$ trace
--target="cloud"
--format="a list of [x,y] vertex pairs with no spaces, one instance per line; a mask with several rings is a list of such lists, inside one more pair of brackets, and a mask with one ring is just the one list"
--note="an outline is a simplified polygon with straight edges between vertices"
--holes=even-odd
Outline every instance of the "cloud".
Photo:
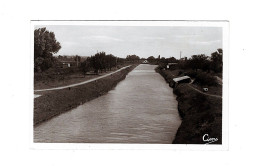
[[61,43],[62,48],[58,54],[75,54],[87,56],[95,54],[97,50],[102,50],[120,57],[124,57],[129,54],[136,54],[141,57],[157,56],[160,54],[161,56],[168,57],[174,56],[179,58],[179,52],[182,51],[183,56],[188,56],[202,53],[209,54],[217,49],[222,47],[222,28],[218,27],[175,27],[143,26],[131,26],[127,27],[121,26],[100,26],[56,25],[45,26],[49,30],[55,32],[56,39]]
[[113,41],[120,42],[125,41],[123,40],[118,38],[107,36],[86,36],[82,37],[82,39],[91,40],[101,42],[109,42]]
[[78,45],[78,43],[73,41],[65,41],[60,44],[64,45],[69,46],[75,45]]
[[190,44],[199,45],[210,45],[214,44],[221,43],[221,40],[214,40],[210,41],[190,41]]
[[148,40],[162,40],[166,38],[161,37],[143,37],[143,39]]
[[175,35],[174,38],[195,38],[201,36],[199,35],[195,35],[197,34],[191,35],[193,34],[189,34],[185,35]]

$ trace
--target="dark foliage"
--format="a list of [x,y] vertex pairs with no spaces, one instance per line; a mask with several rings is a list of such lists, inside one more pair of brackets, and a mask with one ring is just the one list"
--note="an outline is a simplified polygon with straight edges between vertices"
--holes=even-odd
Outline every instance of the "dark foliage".
[[120,58],[118,58],[111,54],[106,55],[106,53],[104,52],[100,52],[98,53],[97,53],[93,56],[89,57],[82,63],[81,64],[81,69],[84,74],[92,69],[93,69],[95,73],[101,72],[105,71],[110,70],[113,68],[111,67],[116,67],[118,63],[117,61],[119,60],[121,64],[122,61],[124,61]]
[[193,55],[190,59],[184,58],[178,61],[178,68],[181,69],[192,69],[196,71],[199,69],[209,73],[211,71],[215,71],[213,72],[218,73],[222,72],[223,68],[223,53],[222,49],[217,49],[217,51],[212,53],[210,57],[207,56],[203,54],[197,55]]
[[54,32],[49,32],[51,31],[46,30],[46,28],[39,28],[34,31],[34,70],[38,72],[46,70],[52,66],[54,62],[53,54],[58,52],[59,51],[61,47],[59,42],[57,41],[56,40]]
[[126,60],[132,63],[139,62],[140,58],[139,56],[135,55],[127,55]]
[[199,72],[196,76],[195,83],[197,83],[201,85],[210,86],[217,86],[218,84],[216,78],[212,76],[209,74],[203,72]]

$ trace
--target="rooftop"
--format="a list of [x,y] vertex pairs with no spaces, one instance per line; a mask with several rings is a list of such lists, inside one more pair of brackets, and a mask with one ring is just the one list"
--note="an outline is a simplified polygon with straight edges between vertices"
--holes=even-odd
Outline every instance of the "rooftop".
[[181,77],[173,78],[173,81],[178,82],[182,80],[188,79],[192,79],[188,76],[183,76]]

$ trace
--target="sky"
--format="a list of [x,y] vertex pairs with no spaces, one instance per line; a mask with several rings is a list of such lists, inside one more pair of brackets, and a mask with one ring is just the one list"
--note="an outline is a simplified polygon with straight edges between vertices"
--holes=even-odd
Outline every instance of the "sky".
[[141,58],[147,58],[150,56],[158,57],[158,56],[167,58],[171,57],[180,58],[180,51],[181,53],[181,57],[191,57],[192,55],[203,54],[210,56],[212,52],[219,48],[222,48],[222,27],[195,27],[188,26],[184,27],[170,26],[101,26],[79,25],[36,25],[35,29],[44,27],[48,30],[54,32],[57,40],[60,42],[62,48],[59,51],[55,56],[60,55],[68,55],[91,56],[98,52],[104,51],[108,54],[112,54],[118,57],[126,58],[126,56],[135,54]]

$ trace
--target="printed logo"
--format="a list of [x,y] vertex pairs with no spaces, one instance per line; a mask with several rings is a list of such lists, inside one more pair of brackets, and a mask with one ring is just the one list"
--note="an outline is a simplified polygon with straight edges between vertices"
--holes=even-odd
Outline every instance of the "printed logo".
[[207,143],[205,144],[208,144],[218,141],[218,138],[210,138],[209,134],[204,134],[202,138],[203,141]]

